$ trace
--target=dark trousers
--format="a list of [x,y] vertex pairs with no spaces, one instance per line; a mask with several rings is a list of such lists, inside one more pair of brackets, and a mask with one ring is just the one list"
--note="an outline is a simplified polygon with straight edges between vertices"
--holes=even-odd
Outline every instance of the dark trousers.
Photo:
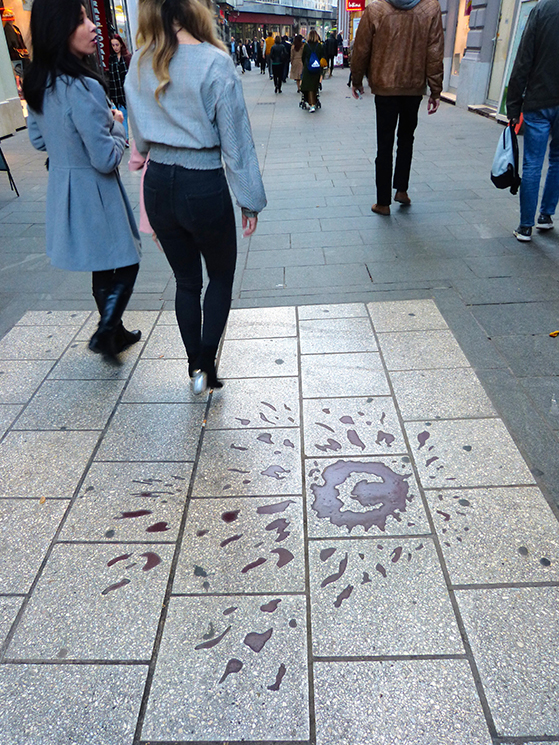
[[282,86],[283,78],[283,63],[272,64],[272,69],[274,81],[275,88],[280,91]]
[[[151,160],[145,176],[144,187],[145,206],[150,223],[160,242],[176,278],[176,293],[175,310],[178,324],[191,367],[199,356],[203,347],[217,350],[229,313],[237,250],[234,211],[223,169],[205,170],[193,170],[174,165],[164,165]],[[203,302],[203,329],[200,300],[203,283],[202,268],[202,256],[205,263],[209,279]]]
[[328,63],[330,74],[330,75],[333,73],[335,57],[333,55],[332,57],[328,57]]
[[[377,139],[376,176],[377,204],[383,206],[391,205],[391,186],[397,191],[407,191],[408,187],[413,151],[414,134],[418,120],[418,112],[422,96],[385,96],[375,95]],[[396,128],[397,126],[397,143],[396,162],[392,179],[393,151]]]

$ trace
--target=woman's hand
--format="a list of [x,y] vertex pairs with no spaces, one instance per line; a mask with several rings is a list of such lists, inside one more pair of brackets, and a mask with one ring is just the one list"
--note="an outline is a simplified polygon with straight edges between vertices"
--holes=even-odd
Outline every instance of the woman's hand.
[[111,111],[114,120],[122,124],[124,121],[124,117],[122,112],[117,109],[111,109]]
[[244,215],[242,215],[242,228],[244,229],[243,236],[245,237],[249,237],[255,232],[257,225],[258,220],[258,216],[251,217],[247,217]]

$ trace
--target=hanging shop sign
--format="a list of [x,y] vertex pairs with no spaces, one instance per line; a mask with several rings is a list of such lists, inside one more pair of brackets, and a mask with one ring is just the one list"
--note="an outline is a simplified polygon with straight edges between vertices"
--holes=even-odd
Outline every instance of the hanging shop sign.
[[92,21],[96,24],[98,32],[98,38],[97,43],[99,60],[104,69],[108,68],[110,49],[110,43],[105,10],[102,0],[90,0],[91,13]]
[[346,0],[346,11],[351,12],[355,12],[364,11],[365,7],[365,0]]

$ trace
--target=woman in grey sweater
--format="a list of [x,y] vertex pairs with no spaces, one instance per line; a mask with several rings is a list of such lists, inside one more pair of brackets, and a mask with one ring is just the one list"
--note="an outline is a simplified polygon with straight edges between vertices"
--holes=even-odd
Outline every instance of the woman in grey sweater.
[[[216,39],[211,12],[198,0],[139,0],[138,41],[140,49],[133,57],[125,84],[131,124],[138,151],[150,157],[144,185],[145,206],[151,224],[173,269],[177,283],[175,308],[179,327],[187,352],[194,393],[222,386],[217,378],[215,359],[230,307],[236,257],[236,231],[233,207],[222,164],[223,159],[231,188],[241,209],[244,235],[249,236],[255,232],[259,212],[266,206],[266,200],[239,77],[225,47]],[[202,256],[210,279],[203,302],[203,326],[200,302],[202,287]]]
[[31,17],[33,59],[24,80],[24,93],[29,107],[28,128],[32,146],[49,154],[49,175],[47,192],[46,249],[53,265],[62,269],[92,272],[93,294],[101,316],[98,328],[89,344],[90,349],[113,361],[119,352],[140,339],[141,332],[128,332],[122,324],[122,316],[132,292],[139,267],[140,239],[132,211],[117,171],[126,143],[121,113],[109,108],[105,89],[100,77],[86,63],[87,57],[96,50],[97,29],[88,17],[80,0],[34,0]]

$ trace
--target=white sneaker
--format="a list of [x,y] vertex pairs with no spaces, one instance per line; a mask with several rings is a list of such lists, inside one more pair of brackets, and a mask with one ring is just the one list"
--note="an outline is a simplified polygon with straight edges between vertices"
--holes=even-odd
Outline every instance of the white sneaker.
[[310,106],[309,109],[309,113],[314,113],[316,111],[316,107],[314,106]]

